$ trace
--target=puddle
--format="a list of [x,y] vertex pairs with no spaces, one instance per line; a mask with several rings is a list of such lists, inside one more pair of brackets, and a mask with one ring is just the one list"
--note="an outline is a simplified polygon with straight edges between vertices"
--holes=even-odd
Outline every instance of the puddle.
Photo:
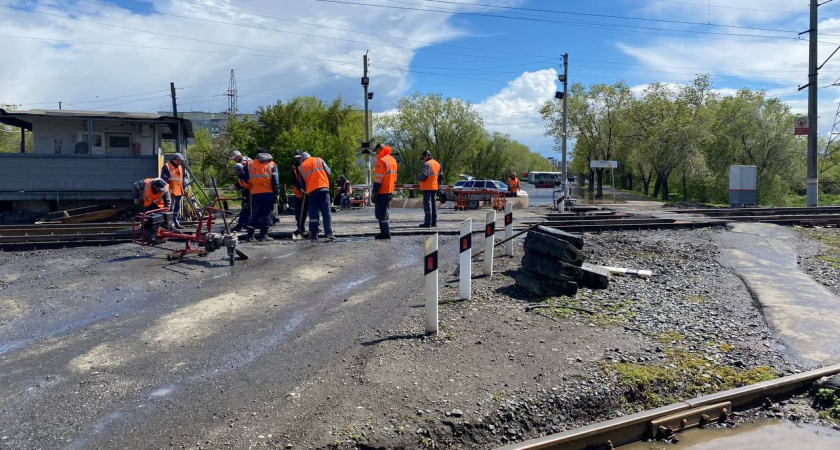
[[840,362],[840,318],[835,314],[840,305],[840,298],[797,268],[795,243],[798,238],[795,231],[779,226],[770,224],[738,223],[733,226],[731,231],[714,235],[722,248],[717,261],[739,276],[760,305],[763,313],[781,341],[787,346],[787,352],[807,364],[824,365]]
[[680,443],[676,444],[639,442],[619,447],[623,450],[720,450],[740,449],[773,450],[840,448],[840,431],[815,425],[795,423],[790,421],[770,420],[742,424],[736,428],[716,429],[695,429],[679,434]]

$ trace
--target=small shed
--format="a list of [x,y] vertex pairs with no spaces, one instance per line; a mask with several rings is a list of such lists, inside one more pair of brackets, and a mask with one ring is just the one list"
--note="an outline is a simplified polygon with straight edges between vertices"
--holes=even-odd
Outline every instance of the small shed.
[[[140,179],[158,176],[162,163],[161,147],[164,140],[184,141],[193,136],[190,120],[150,113],[56,110],[0,110],[0,124],[21,128],[21,153],[0,153],[0,166],[4,175],[0,178],[0,201],[50,201],[54,208],[63,200],[94,200],[101,201],[130,199],[132,183]],[[31,153],[24,152],[24,130],[32,132],[33,143]]]

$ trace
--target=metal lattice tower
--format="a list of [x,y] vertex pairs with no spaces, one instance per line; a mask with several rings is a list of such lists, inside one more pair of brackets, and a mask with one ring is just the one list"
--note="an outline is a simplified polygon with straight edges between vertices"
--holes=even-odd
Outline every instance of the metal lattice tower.
[[227,92],[224,94],[228,96],[228,108],[227,113],[230,119],[234,119],[238,113],[238,97],[234,69],[231,69],[230,73],[229,88]]

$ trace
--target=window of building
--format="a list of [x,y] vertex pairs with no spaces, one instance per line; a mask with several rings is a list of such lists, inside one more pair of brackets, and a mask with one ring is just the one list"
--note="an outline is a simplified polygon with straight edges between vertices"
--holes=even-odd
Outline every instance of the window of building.
[[131,151],[132,135],[123,133],[110,133],[106,135],[107,146],[106,153],[110,155],[122,155],[127,156],[131,155]]

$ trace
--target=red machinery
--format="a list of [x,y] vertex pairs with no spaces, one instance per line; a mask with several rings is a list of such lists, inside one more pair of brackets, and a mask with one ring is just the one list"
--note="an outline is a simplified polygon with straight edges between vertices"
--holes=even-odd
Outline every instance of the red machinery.
[[[221,208],[228,199],[222,198],[216,198],[211,205],[204,208],[203,213],[197,222],[195,234],[188,234],[170,229],[171,219],[171,213],[168,208],[163,208],[149,211],[136,215],[133,220],[132,233],[133,242],[140,245],[157,245],[170,240],[185,241],[186,247],[180,250],[176,250],[167,257],[171,260],[183,258],[186,254],[194,254],[205,257],[208,253],[225,247],[229,256],[230,266],[234,265],[235,255],[239,256],[241,261],[248,259],[247,255],[236,249],[238,238],[237,234],[229,231],[224,209]],[[215,214],[220,212],[224,223],[224,232],[215,233],[211,231]]]

